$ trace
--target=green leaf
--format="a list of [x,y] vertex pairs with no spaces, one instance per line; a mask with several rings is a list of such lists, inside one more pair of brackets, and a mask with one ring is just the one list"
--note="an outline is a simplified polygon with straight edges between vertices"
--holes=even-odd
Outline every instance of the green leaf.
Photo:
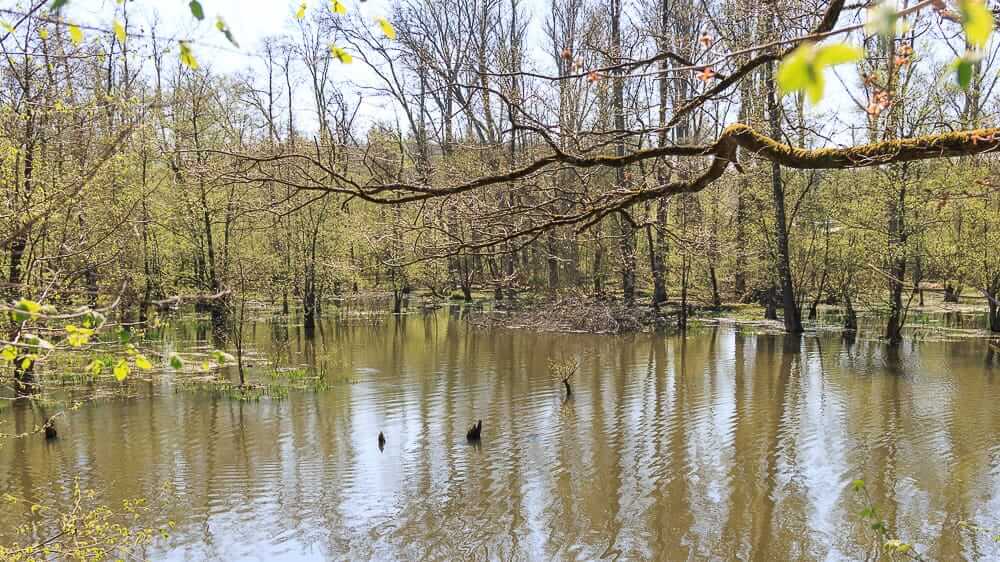
[[83,41],[84,37],[81,29],[76,25],[70,24],[68,29],[70,38],[74,45],[80,45]]
[[956,74],[956,80],[961,89],[967,89],[970,85],[973,72],[973,62],[964,57],[957,59],[951,64]]
[[386,18],[382,17],[377,17],[375,19],[381,29],[383,33],[388,39],[392,40],[396,40],[396,32],[394,28],[390,22]]
[[99,312],[85,307],[77,310],[82,313],[82,325],[84,328],[95,329],[100,328],[106,320],[105,316]]
[[865,481],[862,479],[856,479],[851,484],[852,488],[855,492],[859,492],[865,488]]
[[986,45],[993,30],[994,24],[993,14],[983,0],[960,0],[958,5],[963,27],[968,42],[975,47],[982,48]]
[[12,362],[16,359],[17,355],[17,350],[13,346],[8,344],[0,351],[0,359],[6,362]]
[[21,339],[27,346],[35,347],[41,349],[49,350],[53,349],[53,345],[49,342],[43,339],[36,335],[30,334],[24,334]]
[[223,351],[219,350],[215,350],[212,354],[214,359],[218,364],[223,365],[229,362],[234,362],[237,360],[232,355]]
[[94,329],[84,328],[79,328],[73,325],[67,325],[65,329],[68,335],[67,340],[72,347],[80,347],[88,343],[91,337],[94,333]]
[[44,40],[48,39],[50,34],[49,33],[48,29],[44,27],[40,27],[38,31],[39,37]]
[[822,46],[817,49],[815,60],[816,65],[824,67],[849,63],[859,61],[863,56],[863,50],[857,47],[841,43],[836,43]]
[[299,7],[295,14],[295,18],[300,21],[304,19],[306,14],[307,6],[306,2],[302,2]]
[[149,360],[145,356],[141,354],[137,354],[135,357],[135,363],[136,367],[142,370],[149,370],[153,368],[153,366]]
[[179,370],[183,368],[183,362],[181,358],[178,354],[175,353],[170,356],[169,362],[170,366],[174,369]]
[[0,20],[0,28],[4,29],[7,33],[12,33],[16,30],[15,29],[10,23],[5,20]]
[[217,19],[216,23],[216,27],[219,31],[223,33],[226,38],[230,43],[236,47],[240,47],[239,46],[232,33],[231,30],[225,22],[220,15]]
[[806,49],[799,47],[783,59],[780,64],[776,76],[776,81],[779,88],[783,93],[798,91],[805,89],[808,85],[810,80],[810,67]]
[[130,372],[129,365],[125,359],[121,359],[115,366],[113,370],[113,374],[117,381],[121,382],[125,380],[128,376]]
[[99,360],[95,359],[90,362],[85,370],[95,377],[99,376],[103,370],[104,364]]
[[912,546],[897,539],[892,539],[884,542],[884,548],[891,551],[902,554],[908,553]]
[[195,70],[199,68],[198,63],[193,54],[187,42],[181,40],[180,45],[180,62],[190,69]]
[[822,100],[825,88],[825,79],[822,73],[816,71],[815,67],[810,69],[811,80],[806,86],[805,91],[811,104],[816,104]]
[[856,47],[840,43],[817,47],[813,42],[804,42],[780,62],[776,77],[777,85],[782,94],[801,91],[805,92],[811,103],[816,104],[822,99],[825,87],[824,71],[828,67],[858,61],[863,55],[863,51]]
[[189,4],[190,11],[195,18],[200,21],[204,19],[204,12],[202,6],[198,0],[191,0]]
[[335,45],[331,45],[330,50],[332,55],[336,58],[343,64],[349,64],[353,61],[353,57],[345,50]]
[[339,0],[331,0],[331,9],[335,14],[342,15],[346,14],[347,12],[346,6]]
[[896,34],[898,15],[895,3],[890,1],[883,1],[873,7],[868,9],[867,18],[865,25],[865,31],[870,34],[876,34],[887,38],[891,38]]
[[113,31],[119,43],[124,44],[127,37],[125,28],[121,22],[116,19],[113,23]]
[[53,13],[57,13],[60,9],[68,3],[68,0],[54,0],[50,5],[50,9]]
[[39,314],[42,308],[41,304],[28,299],[22,298],[15,304],[13,313],[12,313],[14,320],[19,322],[27,320],[36,316]]

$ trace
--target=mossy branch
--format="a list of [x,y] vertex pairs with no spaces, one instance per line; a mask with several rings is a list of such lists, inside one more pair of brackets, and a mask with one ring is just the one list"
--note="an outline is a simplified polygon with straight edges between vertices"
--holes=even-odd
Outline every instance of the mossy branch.
[[674,149],[688,156],[694,153],[713,156],[712,163],[704,173],[690,180],[675,181],[648,189],[640,189],[625,193],[612,204],[577,215],[570,222],[582,224],[579,230],[585,230],[613,212],[667,195],[700,191],[721,177],[731,163],[739,169],[737,153],[741,150],[767,160],[776,162],[785,167],[799,169],[843,169],[869,167],[893,163],[981,154],[994,151],[1000,146],[1000,128],[992,128],[935,134],[842,148],[803,149],[780,143],[744,124],[734,124],[727,127],[712,147],[699,149],[695,147],[666,147],[637,152],[617,159],[604,159],[603,165],[622,166]]
[[785,145],[755,131],[747,125],[735,124],[726,128],[716,145],[721,148],[728,143],[734,143],[742,149],[765,159],[778,162],[782,166],[798,169],[842,169],[868,167],[901,162],[973,155],[994,151],[1000,146],[1000,128],[992,128],[935,134],[842,148],[803,149]]
[[[228,179],[235,181],[283,185],[297,189],[338,193],[378,204],[397,204],[422,201],[476,191],[491,186],[524,180],[555,166],[568,166],[580,169],[597,168],[622,168],[655,159],[685,157],[712,157],[711,165],[699,175],[652,186],[640,182],[630,189],[616,189],[605,193],[596,200],[564,214],[553,215],[543,222],[526,225],[523,229],[507,230],[500,241],[486,236],[473,244],[465,243],[452,250],[484,248],[503,240],[534,236],[554,227],[575,225],[578,231],[586,230],[609,215],[640,203],[668,195],[701,191],[720,178],[732,164],[740,171],[737,155],[740,151],[793,169],[844,169],[870,167],[894,163],[982,154],[997,150],[1000,145],[1000,127],[935,134],[850,147],[805,149],[782,144],[744,124],[734,124],[727,127],[713,144],[697,145],[673,145],[639,150],[620,156],[607,154],[579,155],[569,153],[550,143],[552,152],[521,167],[501,173],[476,177],[461,183],[441,186],[424,183],[361,183],[326,166],[316,158],[301,154],[288,154],[264,157],[218,152],[243,159],[245,170]],[[326,178],[307,178],[303,181],[279,176],[274,165],[302,159],[326,172]]]

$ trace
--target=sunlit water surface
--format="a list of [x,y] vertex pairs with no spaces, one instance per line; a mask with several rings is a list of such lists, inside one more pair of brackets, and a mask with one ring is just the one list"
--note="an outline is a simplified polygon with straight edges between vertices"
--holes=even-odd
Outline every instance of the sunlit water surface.
[[[249,402],[178,388],[168,380],[137,385],[138,399],[93,401],[61,420],[58,442],[22,438],[0,447],[0,491],[58,506],[75,477],[109,503],[130,497],[155,497],[163,483],[173,483],[177,494],[160,516],[178,521],[171,538],[149,553],[151,558],[179,560],[476,559],[842,560],[864,558],[870,541],[858,513],[864,506],[850,482],[862,477],[892,530],[934,560],[1000,559],[1000,543],[959,523],[1000,528],[1000,358],[984,340],[910,341],[894,356],[875,340],[844,341],[838,333],[819,332],[793,338],[725,324],[693,330],[686,338],[651,334],[623,337],[548,334],[472,328],[452,311],[388,319],[376,324],[325,321],[310,340],[299,325],[264,319],[246,328],[255,353],[281,365],[309,365],[327,377],[329,389]],[[571,399],[547,368],[553,357],[580,357]],[[205,331],[190,323],[176,323],[164,349],[205,346]],[[30,408],[6,406],[0,413],[2,428],[30,428],[39,414]],[[13,527],[27,516],[22,510],[0,510],[0,541],[14,540]],[[466,427],[480,417],[484,423],[481,447],[466,444]],[[376,444],[379,430],[389,440],[382,453]]]

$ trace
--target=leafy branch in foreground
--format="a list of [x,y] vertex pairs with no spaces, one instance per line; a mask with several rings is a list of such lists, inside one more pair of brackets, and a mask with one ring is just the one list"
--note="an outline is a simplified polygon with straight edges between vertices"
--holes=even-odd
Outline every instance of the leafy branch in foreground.
[[[894,537],[887,522],[882,518],[867,489],[865,481],[858,478],[851,483],[852,490],[863,498],[864,506],[858,515],[865,521],[869,530],[873,532],[880,545],[881,549],[892,557],[899,555],[909,559],[921,561],[926,559],[912,544]],[[959,527],[976,533],[990,536],[993,541],[1000,543],[1000,531],[976,525],[963,520],[958,523]]]
[[[67,312],[61,312],[51,305],[45,305],[30,299],[22,298],[11,305],[0,305],[0,311],[5,311],[15,327],[9,340],[0,340],[0,365],[12,366],[15,389],[19,395],[33,394],[40,387],[34,374],[36,364],[57,355],[72,353],[81,353],[93,357],[82,371],[94,380],[108,373],[119,383],[123,382],[135,371],[152,371],[160,369],[183,370],[190,361],[201,366],[202,372],[211,370],[210,358],[218,368],[235,362],[235,357],[221,350],[214,350],[205,359],[191,353],[187,359],[175,352],[164,355],[154,363],[135,343],[132,329],[121,326],[112,331],[112,325],[102,311],[89,307],[80,307]],[[153,324],[158,323],[158,318],[153,318]]]
[[[856,30],[862,26],[867,33],[893,40],[899,31],[901,19],[929,7],[934,9],[941,18],[959,23],[962,27],[969,49],[951,63],[950,68],[955,71],[956,81],[963,90],[970,86],[974,65],[979,62],[994,28],[994,17],[984,0],[958,0],[958,15],[949,10],[943,0],[924,0],[904,9],[898,9],[893,0],[884,0],[868,10],[867,22],[861,26],[849,26],[820,35],[819,39]],[[859,61],[865,53],[862,49],[842,43],[818,46],[813,38],[808,38],[802,44],[782,59],[776,78],[779,87],[783,93],[805,92],[811,103],[816,104],[823,98],[825,84],[824,71],[827,67]],[[912,49],[904,44],[899,47],[907,53],[895,60],[897,65],[909,64]]]
[[145,498],[125,499],[119,507],[97,504],[97,494],[92,490],[82,490],[78,480],[73,486],[68,507],[51,506],[6,494],[0,495],[0,502],[6,510],[22,509],[27,521],[13,530],[18,535],[26,537],[20,541],[0,546],[0,559],[13,562],[58,559],[85,560],[113,560],[144,559],[148,547],[159,541],[168,539],[176,522],[169,520],[160,525],[149,525],[144,522],[155,517],[162,504],[173,492],[169,486],[163,486],[155,507]]
[[873,532],[882,549],[891,556],[900,555],[915,560],[924,560],[920,553],[916,551],[913,545],[894,537],[887,523],[880,515],[868,491],[864,480],[859,479],[853,481],[851,485],[853,491],[859,494],[863,497],[865,507],[859,512],[859,516],[867,523],[869,530]]

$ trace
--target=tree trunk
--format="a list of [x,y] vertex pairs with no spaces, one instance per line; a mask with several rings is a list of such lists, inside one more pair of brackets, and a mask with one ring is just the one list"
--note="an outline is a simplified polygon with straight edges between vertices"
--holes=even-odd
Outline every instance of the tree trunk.
[[[653,287],[652,304],[657,306],[667,300],[666,280],[667,274],[666,260],[669,249],[666,234],[668,215],[668,197],[662,196],[656,200],[655,229],[655,240],[649,240]],[[668,72],[671,61],[664,55],[660,63],[660,75],[658,79],[659,108],[658,115],[660,127],[657,140],[658,147],[667,146],[667,110],[669,103]],[[663,0],[660,4],[660,26],[661,40],[660,51],[661,55],[668,51],[667,32],[670,21],[669,0]],[[669,179],[669,170],[665,163],[656,166],[656,177],[659,185],[665,185]]]
[[469,256],[465,255],[458,258],[459,264],[460,285],[463,295],[464,302],[468,303],[473,301],[472,294],[472,287],[475,274],[474,264],[472,264]]
[[548,286],[551,291],[559,288],[559,266],[557,256],[557,246],[554,234],[551,230],[546,235],[547,271],[548,269]]
[[[15,220],[15,232],[10,243],[9,270],[8,281],[10,294],[16,298],[20,291],[20,284],[22,280],[22,274],[21,270],[22,262],[29,238],[29,226],[20,224]],[[25,146],[22,184],[20,192],[22,201],[17,203],[27,208],[29,204],[29,199],[33,187],[35,147],[34,116],[29,103],[25,131]]]
[[653,281],[654,285],[652,299],[654,306],[666,302],[668,296],[666,287],[667,275],[667,268],[666,261],[669,248],[667,242],[666,229],[668,214],[668,201],[666,197],[662,197],[657,200],[655,239],[651,240],[651,264]]
[[721,309],[722,303],[716,269],[714,265],[709,265],[709,278],[712,291],[712,304],[714,309],[717,310]]
[[[212,294],[219,294],[221,286],[216,259],[213,232],[209,204],[207,200],[207,190],[203,174],[199,173],[198,181],[201,209],[202,233],[207,253],[205,266],[207,275],[208,287]],[[214,335],[223,340],[227,334],[226,325],[227,315],[226,311],[227,299],[217,298],[210,301],[209,306]],[[205,167],[205,157],[201,150],[199,120],[199,112],[198,103],[193,103],[191,119],[192,123],[193,140],[196,151],[196,156],[200,169]],[[193,100],[197,102],[197,96]]]
[[845,290],[843,293],[843,297],[845,310],[844,327],[845,330],[854,331],[857,329],[857,317],[849,291]]
[[[13,298],[21,296],[22,273],[21,268],[23,258],[29,238],[29,225],[22,225],[16,220],[13,225],[16,230],[10,242],[10,254],[8,284],[9,295]],[[20,194],[23,201],[16,203],[28,208],[34,173],[35,142],[34,117],[29,100],[28,107],[25,134],[25,148],[23,173]],[[13,374],[15,395],[20,396],[31,394],[34,390],[34,381],[33,372],[34,362],[29,360],[26,368],[22,366],[27,358],[23,356],[19,355],[15,357]],[[11,342],[16,339],[20,333],[21,323],[15,322],[10,338]],[[26,89],[25,98],[31,100]]]
[[311,233],[304,271],[303,304],[304,327],[307,335],[311,335],[314,331],[318,309],[318,299],[316,275],[317,251],[317,247],[319,231],[319,222],[317,221]]
[[635,302],[636,278],[635,235],[635,230],[628,216],[627,211],[620,211],[618,215],[619,228],[621,237],[619,246],[621,263],[622,287],[623,300],[626,306],[632,306]]
[[770,320],[777,320],[777,314],[776,306],[777,298],[777,289],[772,284],[766,292],[765,313],[765,319]]
[[[622,210],[617,213],[620,239],[619,248],[620,252],[623,300],[627,307],[634,304],[636,287],[635,228],[627,210]],[[617,131],[625,131],[624,88],[624,70],[618,67],[615,71],[612,87],[613,92],[612,107],[614,115],[614,126]],[[623,57],[621,28],[622,0],[611,0],[611,54],[613,63],[618,64]],[[616,188],[625,189],[628,179],[624,167],[616,167]],[[625,154],[625,143],[623,135],[618,135],[615,145],[616,155],[622,158]]]
[[686,251],[682,256],[681,273],[681,304],[678,316],[678,328],[681,330],[686,330],[688,317],[688,285],[690,266],[690,260]]
[[307,331],[311,331],[315,328],[316,312],[316,306],[315,269],[312,265],[307,264],[304,271],[303,302],[303,320]]
[[746,273],[744,260],[747,253],[747,237],[745,225],[747,221],[747,208],[746,193],[749,189],[749,180],[742,174],[737,184],[737,196],[735,216],[735,227],[736,257],[734,267],[734,282],[733,289],[736,300],[740,302],[745,302],[747,292]]
[[906,258],[904,248],[906,242],[903,221],[903,210],[905,206],[906,188],[900,180],[898,191],[888,204],[888,254],[890,263],[889,276],[890,311],[885,330],[884,336],[889,345],[898,345],[902,340],[902,331],[905,320],[905,309],[902,301],[903,289],[903,282],[906,272]]
[[393,291],[393,314],[401,314],[402,306],[403,294],[402,290],[397,289]]
[[988,289],[983,292],[988,304],[988,321],[990,332],[1000,332],[1000,300],[997,299],[1000,297],[1000,278],[996,278]]
[[598,222],[595,226],[595,230],[597,234],[597,238],[596,247],[594,253],[592,275],[594,294],[597,299],[603,298],[605,290],[604,283],[604,265],[605,249],[603,244],[600,240],[602,223]]
[[959,291],[950,282],[946,282],[943,293],[943,301],[949,303],[959,303]]
[[[777,247],[778,271],[782,296],[784,328],[788,333],[799,333],[803,331],[799,310],[796,303],[790,263],[788,226],[786,221],[785,196],[780,165],[776,162],[771,163],[772,190],[774,207],[775,233]],[[768,112],[772,138],[780,143],[781,137],[781,125],[772,65],[768,63],[765,67],[765,78],[768,89]]]
[[[34,361],[28,360],[25,356],[19,355],[14,359],[14,390],[16,396],[27,396],[35,393],[35,388],[33,372],[34,366]],[[22,366],[26,360],[29,362],[26,368]]]

